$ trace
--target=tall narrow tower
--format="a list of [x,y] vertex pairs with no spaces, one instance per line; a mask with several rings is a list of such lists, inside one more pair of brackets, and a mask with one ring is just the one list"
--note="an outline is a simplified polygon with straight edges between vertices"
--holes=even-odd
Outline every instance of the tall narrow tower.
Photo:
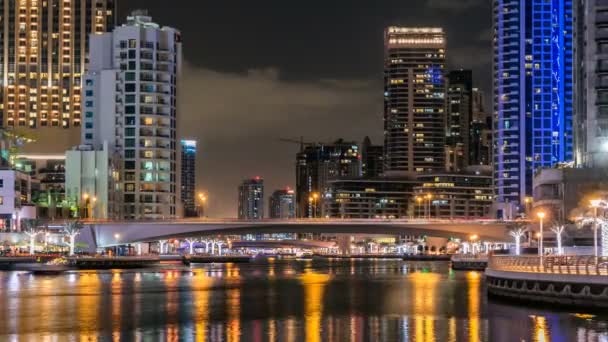
[[97,148],[107,142],[112,149],[119,154],[123,162],[120,175],[120,180],[124,194],[124,214],[126,219],[142,219],[173,218],[178,215],[176,208],[179,194],[177,187],[178,171],[176,122],[177,118],[177,86],[181,65],[181,35],[177,29],[157,25],[144,13],[137,12],[127,18],[127,23],[106,34],[93,36],[91,43],[91,60],[89,70],[85,77],[83,104],[85,114],[82,132],[82,143]]
[[552,167],[558,163],[573,161],[573,40],[573,0],[495,0],[494,5],[494,104],[495,184],[497,201],[522,210],[525,197],[532,194],[532,178],[535,171],[541,168]]
[[444,74],[446,38],[442,28],[418,28],[388,27],[385,32],[384,109],[384,135],[385,171],[388,175],[393,172],[416,173],[444,169],[445,165],[445,91],[446,85]]

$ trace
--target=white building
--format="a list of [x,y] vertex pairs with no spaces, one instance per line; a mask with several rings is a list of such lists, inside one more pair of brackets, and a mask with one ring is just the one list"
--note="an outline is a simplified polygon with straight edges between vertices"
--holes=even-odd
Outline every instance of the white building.
[[84,81],[82,143],[98,150],[107,142],[110,153],[117,152],[123,161],[119,177],[122,196],[124,219],[135,219],[173,218],[177,216],[178,191],[177,176],[176,92],[181,63],[181,37],[179,31],[153,23],[149,17],[141,13],[135,13],[127,19],[127,24],[116,28],[112,33],[91,36],[90,67]]
[[14,170],[0,170],[0,231],[16,231],[20,230],[20,221],[23,219],[32,219],[36,218],[36,207],[31,204],[31,178],[28,174]]
[[101,149],[93,150],[90,146],[85,146],[66,152],[66,198],[70,199],[71,203],[75,203],[80,217],[98,219],[121,219],[121,195],[119,182],[119,171],[117,163],[121,163],[119,158],[112,158],[106,142]]

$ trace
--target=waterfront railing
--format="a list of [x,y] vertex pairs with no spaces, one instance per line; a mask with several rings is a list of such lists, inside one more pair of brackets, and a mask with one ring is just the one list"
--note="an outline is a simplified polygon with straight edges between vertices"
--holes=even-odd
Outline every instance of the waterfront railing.
[[488,268],[497,271],[542,273],[572,275],[599,275],[608,276],[608,257],[582,256],[577,256],[566,255],[562,256],[493,256],[490,258]]

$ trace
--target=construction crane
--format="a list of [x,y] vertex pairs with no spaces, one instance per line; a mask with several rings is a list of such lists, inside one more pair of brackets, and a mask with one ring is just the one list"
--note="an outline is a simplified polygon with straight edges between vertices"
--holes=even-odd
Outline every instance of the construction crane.
[[293,139],[284,138],[280,138],[279,141],[288,143],[299,144],[300,146],[300,152],[303,152],[305,146],[310,146],[318,144],[314,142],[305,142],[303,136],[301,136],[299,140]]

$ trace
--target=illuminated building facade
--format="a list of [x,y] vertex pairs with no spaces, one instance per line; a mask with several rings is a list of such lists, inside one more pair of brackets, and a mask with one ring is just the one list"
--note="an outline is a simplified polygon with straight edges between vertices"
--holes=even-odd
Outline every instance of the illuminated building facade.
[[181,139],[181,180],[180,184],[181,192],[181,198],[185,217],[194,217],[198,216],[196,205],[196,164],[197,142],[194,140]]
[[238,190],[239,194],[238,209],[238,218],[248,220],[256,220],[264,218],[264,180],[258,176],[254,178],[244,180],[239,186]]
[[366,178],[370,178],[377,177],[381,176],[383,172],[383,162],[384,158],[383,147],[382,145],[373,145],[369,137],[365,137],[365,138],[361,146],[361,164],[362,176]]
[[556,164],[573,161],[573,40],[573,9],[571,0],[496,0],[494,4],[494,69],[495,153],[494,157],[496,200],[504,208],[501,213],[523,211],[524,197],[532,195],[532,177],[536,169],[551,167]]
[[421,174],[417,178],[419,185],[414,188],[414,195],[411,199],[414,209],[413,215],[420,218],[455,219],[489,218],[494,195],[491,167],[471,167],[462,172],[454,173]]
[[329,180],[345,177],[361,177],[361,161],[359,147],[355,142],[347,142],[340,139],[332,144],[315,144],[307,146],[296,156],[296,214],[298,218],[313,217],[322,217],[323,199],[321,195],[325,192]]
[[26,154],[20,153],[15,156],[15,161],[14,168],[27,174],[32,178],[31,193],[31,201],[37,206],[37,218],[60,219],[66,219],[70,217],[70,207],[74,206],[75,202],[65,195],[65,186],[66,172],[65,168],[66,158],[65,154]]
[[442,28],[418,28],[390,27],[385,30],[384,101],[384,173],[397,172],[425,172],[445,169],[444,151],[445,147],[445,92],[446,84],[444,75],[446,39]]
[[26,148],[39,152],[63,152],[68,148],[78,144],[82,115],[81,101],[82,81],[87,63],[89,35],[111,31],[115,25],[115,0],[2,0],[0,4],[0,15],[2,19],[0,23],[0,83],[0,121],[4,127],[17,129],[24,132],[32,131],[39,141]]
[[470,132],[472,116],[472,70],[454,70],[447,73],[447,77],[448,87],[447,85],[446,148],[448,153],[446,156],[446,169],[449,171],[460,171],[469,165],[470,158],[469,152],[471,148],[470,140]]
[[90,65],[84,83],[83,109],[85,113],[82,131],[82,144],[98,149],[107,141],[111,150],[117,151],[123,161],[120,177],[125,219],[145,219],[174,218],[178,216],[177,207],[180,193],[177,188],[179,174],[178,170],[176,122],[177,114],[177,84],[181,67],[181,34],[174,28],[157,26],[144,12],[136,12],[127,18],[127,23],[114,29],[112,33],[92,36]]
[[291,189],[287,188],[287,189],[275,190],[269,199],[269,217],[273,219],[290,219],[295,218],[295,191]]
[[406,177],[382,177],[378,178],[344,178],[328,181],[327,189],[323,195],[324,217],[351,219],[390,219],[407,218],[414,186],[418,184],[415,179]]
[[121,209],[122,194],[117,183],[117,174],[120,163],[120,158],[113,158],[106,142],[103,147],[95,150],[88,146],[82,146],[66,152],[65,169],[65,191],[71,205],[78,209],[76,215],[81,218],[106,219],[122,219]]
[[36,208],[31,201],[31,189],[32,181],[29,175],[21,171],[5,169],[0,171],[0,231],[3,232],[17,231],[21,230],[21,220],[28,219],[36,219]]

